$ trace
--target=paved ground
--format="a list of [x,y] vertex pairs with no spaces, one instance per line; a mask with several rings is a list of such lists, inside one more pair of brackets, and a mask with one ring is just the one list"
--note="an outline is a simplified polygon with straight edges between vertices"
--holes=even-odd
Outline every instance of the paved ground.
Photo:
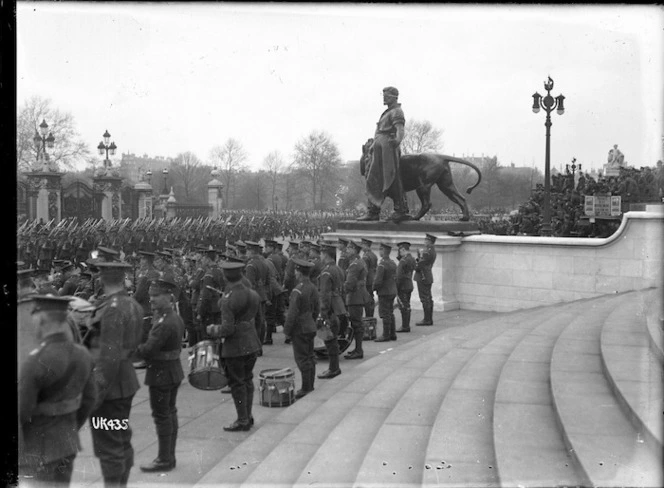
[[[662,315],[661,288],[613,295],[504,314],[467,311],[434,313],[434,327],[412,327],[411,334],[399,334],[397,342],[365,342],[365,359],[358,361],[341,360],[342,375],[330,380],[316,380],[315,391],[286,407],[266,407],[256,394],[253,408],[256,424],[250,432],[226,433],[222,427],[234,421],[235,411],[229,394],[194,389],[188,382],[183,383],[178,401],[180,426],[176,470],[161,474],[143,474],[137,467],[157,456],[156,438],[145,387],[137,393],[131,418],[137,462],[130,479],[130,486],[225,487],[357,487],[482,486],[529,487],[552,486],[663,487],[662,468]],[[90,433],[86,426],[82,433],[84,451],[77,456],[73,487],[102,487],[98,461],[92,455]],[[284,344],[282,333],[276,333],[274,346],[267,346],[255,369],[257,388],[261,370],[289,367],[295,372],[295,388],[301,385],[290,347]],[[183,349],[182,361],[188,373],[187,351]],[[319,372],[328,367],[322,360],[316,365]],[[413,323],[422,316],[416,311]]]
[[[156,457],[157,450],[155,430],[150,411],[147,387],[143,386],[138,392],[135,398],[130,421],[133,432],[133,444],[135,451],[135,464],[129,484],[137,486],[167,483],[176,486],[193,486],[227,454],[259,428],[268,425],[273,417],[294,405],[279,408],[262,406],[256,392],[253,411],[256,422],[254,430],[249,432],[231,433],[223,431],[223,426],[231,423],[236,418],[234,406],[230,394],[222,394],[218,391],[203,391],[195,389],[185,380],[180,389],[178,397],[178,413],[180,425],[177,450],[178,466],[175,471],[165,474],[146,474],[137,469],[140,464],[148,463]],[[331,380],[316,380],[316,391],[320,391],[328,382],[340,382],[356,368],[372,358],[390,352],[403,345],[450,328],[461,327],[495,315],[487,312],[455,311],[434,314],[435,327],[411,327],[412,333],[398,335],[397,341],[379,343],[364,341],[365,356],[363,360],[341,360],[342,375]],[[272,346],[264,346],[264,355],[258,359],[255,369],[255,386],[259,387],[259,372],[269,369],[289,367],[294,371],[296,390],[302,383],[295,364],[291,346],[284,344],[284,337],[279,327]],[[98,460],[93,456],[89,426],[85,425],[81,432],[83,451],[77,456],[72,486],[103,487]],[[181,361],[186,375],[189,371],[188,350],[183,350]],[[318,360],[317,373],[327,369],[327,363],[323,360]],[[421,319],[422,311],[413,311],[413,323]],[[145,370],[137,370],[142,384]],[[378,332],[381,333],[381,323],[378,319]]]

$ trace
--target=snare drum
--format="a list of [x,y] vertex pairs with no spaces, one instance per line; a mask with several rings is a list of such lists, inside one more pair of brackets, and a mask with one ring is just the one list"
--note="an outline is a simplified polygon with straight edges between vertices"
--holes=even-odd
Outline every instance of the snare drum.
[[260,404],[264,406],[273,407],[281,407],[291,405],[294,401],[294,394],[295,386],[294,373],[291,368],[284,368],[282,369],[268,369],[264,370],[259,373],[259,380]]
[[198,389],[205,390],[217,390],[222,388],[228,384],[228,380],[221,366],[218,350],[219,346],[218,342],[210,340],[204,340],[196,344],[193,348],[192,354],[189,356],[190,368],[190,372],[188,378],[191,385]]

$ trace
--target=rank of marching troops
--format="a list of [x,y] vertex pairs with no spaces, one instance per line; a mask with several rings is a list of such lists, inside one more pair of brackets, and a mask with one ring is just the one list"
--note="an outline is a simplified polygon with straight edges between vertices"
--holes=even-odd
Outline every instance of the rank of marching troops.
[[[146,245],[133,250],[99,245],[81,261],[51,259],[48,270],[19,260],[17,277],[19,345],[20,469],[37,482],[68,484],[78,445],[78,431],[85,422],[90,422],[94,450],[107,486],[126,486],[134,462],[129,417],[133,398],[139,387],[135,369],[147,367],[145,383],[148,388],[158,442],[157,458],[139,468],[147,472],[169,471],[176,468],[177,412],[175,401],[184,375],[180,361],[181,349],[230,332],[220,330],[233,314],[252,312],[237,323],[253,325],[237,353],[226,358],[236,380],[230,387],[239,418],[224,430],[249,430],[255,424],[249,403],[253,395],[252,368],[264,347],[274,345],[274,334],[281,326],[303,380],[295,398],[301,398],[314,390],[315,379],[329,379],[340,375],[340,340],[351,336],[355,347],[343,357],[349,360],[363,359],[364,318],[373,317],[376,309],[383,329],[376,342],[397,340],[397,334],[410,332],[411,312],[410,303],[415,281],[425,317],[415,325],[433,325],[431,289],[436,237],[426,233],[424,248],[414,256],[407,241],[392,244],[342,238],[335,242],[300,240],[283,244],[274,239],[238,240],[215,247],[209,244],[190,249],[167,247],[159,249]],[[324,343],[329,363],[327,369],[315,375],[314,338],[321,323],[331,330]],[[71,320],[77,297],[87,306],[88,318],[84,324]],[[58,441],[66,435],[73,449],[58,450]],[[395,312],[398,308],[402,325],[397,329]],[[256,303],[248,309],[241,303]]]

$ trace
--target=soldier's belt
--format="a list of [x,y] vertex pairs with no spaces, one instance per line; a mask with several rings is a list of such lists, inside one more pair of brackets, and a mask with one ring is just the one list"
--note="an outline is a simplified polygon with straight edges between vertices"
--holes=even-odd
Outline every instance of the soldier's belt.
[[58,416],[76,412],[80,407],[82,400],[82,394],[80,394],[75,397],[54,402],[42,402],[37,404],[34,415],[49,416]]
[[178,350],[164,351],[160,351],[150,358],[152,360],[175,360],[180,358],[180,349],[176,349]]

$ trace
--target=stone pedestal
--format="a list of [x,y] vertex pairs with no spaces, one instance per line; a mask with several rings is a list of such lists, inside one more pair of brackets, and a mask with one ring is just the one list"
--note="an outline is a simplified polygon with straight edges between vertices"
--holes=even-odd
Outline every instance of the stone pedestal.
[[[458,259],[457,253],[460,248],[463,236],[479,234],[479,229],[476,223],[471,222],[417,221],[409,221],[398,224],[390,222],[368,222],[347,221],[338,223],[337,232],[322,234],[325,240],[335,241],[340,238],[350,239],[358,242],[363,238],[373,241],[372,249],[377,253],[381,242],[391,244],[393,248],[391,258],[396,261],[396,243],[406,241],[411,243],[411,253],[416,259],[418,250],[422,251],[426,234],[430,234],[436,237],[435,249],[436,257],[432,271],[434,278],[432,289],[435,311],[446,311],[459,309],[460,305],[457,298],[458,290],[457,268],[456,263]],[[415,287],[411,297],[411,309],[421,310],[422,306],[417,293],[417,284],[413,283]]]
[[63,173],[52,171],[35,171],[27,174],[29,203],[28,206],[28,215],[30,219],[42,220],[45,222],[52,220],[57,223],[61,220],[61,191],[62,189],[61,180]]
[[213,219],[217,219],[223,209],[223,198],[222,196],[223,184],[215,178],[208,183],[208,203],[211,207],[211,212],[210,217]]
[[140,182],[133,186],[138,195],[138,219],[152,219],[153,215],[152,186],[145,182]]
[[122,178],[114,176],[105,175],[93,178],[93,186],[95,194],[102,195],[101,202],[100,217],[105,220],[121,219],[122,201],[120,192],[121,188]]
[[170,193],[166,202],[166,219],[170,220],[176,217],[176,201],[174,193],[172,186]]

